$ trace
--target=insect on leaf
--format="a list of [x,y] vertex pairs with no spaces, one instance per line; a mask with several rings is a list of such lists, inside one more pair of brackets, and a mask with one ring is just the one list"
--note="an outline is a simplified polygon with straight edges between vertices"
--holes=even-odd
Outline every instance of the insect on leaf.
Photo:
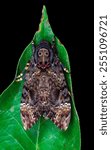
[[[39,30],[35,34],[31,43],[26,47],[21,56],[18,63],[16,73],[16,78],[5,91],[1,94],[0,99],[0,150],[9,150],[7,149],[16,150],[14,149],[21,150],[64,150],[62,149],[71,150],[80,150],[81,145],[79,120],[78,117],[74,102],[74,98],[72,88],[71,76],[69,72],[71,71],[67,52],[65,48],[54,34],[49,23],[47,13],[44,5],[42,13],[42,18],[39,26]],[[40,102],[41,99],[43,103],[39,104],[38,102],[36,106],[36,98]],[[40,92],[43,92],[41,97]],[[26,66],[27,62],[29,66]],[[56,102],[56,100],[59,96],[59,98]],[[27,107],[21,107],[25,105]],[[53,41],[55,42],[53,46]],[[35,48],[33,50],[33,45]],[[48,106],[46,110],[46,105]],[[32,44],[33,40],[34,45]],[[35,88],[35,91],[32,90]],[[29,84],[29,80],[31,81]],[[26,91],[26,95],[24,94]],[[46,104],[46,100],[48,100]],[[38,93],[34,92],[37,91]]]

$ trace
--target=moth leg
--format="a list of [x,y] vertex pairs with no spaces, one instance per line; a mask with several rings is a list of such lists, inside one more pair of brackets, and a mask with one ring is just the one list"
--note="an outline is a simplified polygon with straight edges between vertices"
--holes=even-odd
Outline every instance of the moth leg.
[[71,93],[72,92],[68,91],[69,96],[71,97]]
[[54,34],[54,37],[52,39],[52,45],[51,43],[52,49],[55,50],[53,51],[57,53],[56,44],[56,36]]
[[33,40],[32,39],[31,45],[32,43],[32,50],[34,54],[35,48],[35,44]]
[[18,82],[22,81],[24,77],[25,73],[25,71],[27,71],[28,70],[30,65],[30,60],[26,65],[24,70],[16,77],[15,81]]
[[21,74],[16,77],[16,82],[19,82],[23,80],[22,76],[23,78],[23,73],[19,73]]
[[63,66],[65,65],[61,64],[62,68],[64,71],[65,72],[70,74],[70,71],[65,67]]
[[28,62],[25,67],[25,70],[28,70],[30,65],[30,63]]
[[63,69],[66,73],[70,73],[68,69],[67,68],[63,68]]

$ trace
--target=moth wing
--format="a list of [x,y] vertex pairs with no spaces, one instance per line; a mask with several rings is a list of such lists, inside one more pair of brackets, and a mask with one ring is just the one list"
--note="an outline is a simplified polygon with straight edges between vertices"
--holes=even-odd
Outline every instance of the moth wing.
[[31,87],[31,86],[27,80],[24,84],[22,96],[20,108],[22,122],[25,130],[26,130],[32,127],[33,124],[34,126],[34,124],[38,119],[41,115],[39,110],[37,109],[39,109],[37,105],[36,100],[34,100],[34,94],[35,92],[29,88]]
[[[56,105],[52,105],[50,108],[50,110],[47,116],[49,118],[53,121],[56,126],[63,130],[66,130],[68,127],[70,122],[71,114],[71,109],[70,98],[70,94],[69,96],[68,91],[66,88],[62,91],[60,91],[59,96],[59,98],[55,104]],[[66,93],[63,92],[65,91]]]
[[[70,100],[71,102],[71,97],[68,90],[66,80],[64,75],[63,70],[60,64],[57,64],[59,65],[55,67],[55,72],[53,73],[52,74],[51,80],[54,80],[51,82],[53,82],[51,90],[52,96],[51,95],[52,103],[53,103],[50,108],[50,110],[48,116],[60,129],[65,130],[67,129],[70,122],[71,114],[71,105]],[[59,94],[54,94],[57,93]]]
[[38,114],[37,116],[35,109],[34,111],[35,108],[34,107],[29,105],[25,103],[22,103],[20,107],[21,113],[21,117],[23,125],[25,130],[27,130],[32,127],[33,123],[34,125],[37,120],[38,120],[39,116]]

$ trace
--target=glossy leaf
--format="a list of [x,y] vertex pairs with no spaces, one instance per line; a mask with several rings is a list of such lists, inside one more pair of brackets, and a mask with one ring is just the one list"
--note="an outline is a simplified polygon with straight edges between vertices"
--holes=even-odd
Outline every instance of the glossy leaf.
[[[72,89],[72,85],[71,78],[70,74],[66,74],[67,83],[72,96],[71,107],[72,112],[71,113],[71,119],[70,124],[67,130],[66,131],[62,131],[54,125],[52,121],[50,120],[45,120],[45,119],[41,117],[38,121],[30,130],[26,131],[23,128],[20,115],[20,105],[22,90],[23,85],[23,81],[18,83],[14,80],[6,90],[1,94],[0,99],[0,150],[32,150],[80,150],[80,129],[78,116],[75,107],[73,94]],[[39,29],[35,34],[33,39],[36,45],[43,39],[47,40],[51,42],[54,37],[54,34],[49,23],[47,14],[45,6],[43,8],[41,23],[40,21]],[[31,43],[30,43],[23,52],[19,60],[17,67],[16,76],[21,73],[29,59],[31,58],[32,54],[32,47]],[[70,67],[69,60],[67,52],[65,48],[60,42],[56,36],[56,44],[58,52],[58,55],[61,61],[68,70],[70,71]]]

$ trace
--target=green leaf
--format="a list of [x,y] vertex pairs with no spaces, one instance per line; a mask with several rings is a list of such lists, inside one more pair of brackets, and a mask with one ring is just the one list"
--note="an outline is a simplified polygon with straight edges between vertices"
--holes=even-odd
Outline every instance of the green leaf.
[[[45,120],[45,119],[41,117],[38,121],[30,130],[26,131],[23,128],[20,115],[20,105],[22,90],[23,85],[23,81],[18,83],[14,80],[6,90],[1,94],[0,99],[0,150],[32,150],[80,150],[80,141],[81,143],[80,134],[80,130],[79,121],[76,109],[75,110],[74,98],[72,90],[72,85],[71,78],[70,74],[66,74],[66,78],[68,85],[70,91],[72,96],[71,107],[72,112],[71,113],[71,119],[70,124],[67,130],[66,131],[62,131],[57,127],[53,123],[51,120]],[[35,34],[33,39],[36,45],[37,44],[42,40],[44,39],[50,42],[51,42],[54,37],[54,34],[49,23],[47,14],[45,6],[43,7],[42,18],[39,27],[39,29]],[[20,74],[24,68],[29,59],[31,58],[32,54],[32,47],[31,43],[30,43],[23,52],[19,60],[17,67],[16,75]],[[61,61],[68,70],[70,71],[70,67],[69,60],[67,52],[65,48],[60,42],[56,36],[56,44],[58,52],[58,55]]]

